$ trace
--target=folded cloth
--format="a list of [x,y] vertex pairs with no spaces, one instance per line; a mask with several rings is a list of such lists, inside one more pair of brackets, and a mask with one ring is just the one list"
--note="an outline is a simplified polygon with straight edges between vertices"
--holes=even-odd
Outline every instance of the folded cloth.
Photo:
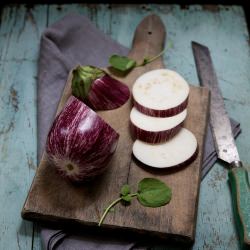
[[72,234],[67,234],[61,230],[44,228],[41,230],[41,234],[43,249],[50,250],[60,249],[61,250],[94,250],[98,249],[103,250],[128,250],[132,249],[137,250],[143,249],[136,246],[136,243],[120,238],[107,236],[107,235],[94,235],[87,232],[82,232],[82,235],[78,234],[70,235]]
[[[85,17],[75,14],[69,14],[59,21],[55,23],[45,30],[42,36],[40,48],[40,53],[38,67],[38,156],[40,160],[45,145],[46,137],[55,114],[57,106],[70,70],[77,64],[88,65],[93,65],[101,67],[107,66],[109,56],[113,54],[126,55],[128,54],[129,49],[117,43],[100,31]],[[68,250],[72,249],[76,250],[115,249],[119,250],[132,249],[140,249],[135,247],[135,244],[121,239],[112,239],[112,237],[102,237],[99,235],[93,235],[83,232],[81,236],[70,235],[61,230],[43,228],[41,231],[41,237],[44,248],[50,250],[55,249],[64,250]],[[210,127],[209,125],[206,138],[204,154],[204,160],[202,168],[202,178],[206,175],[217,159],[216,153]],[[231,120],[234,136],[237,136],[240,132],[240,125],[235,121]]]

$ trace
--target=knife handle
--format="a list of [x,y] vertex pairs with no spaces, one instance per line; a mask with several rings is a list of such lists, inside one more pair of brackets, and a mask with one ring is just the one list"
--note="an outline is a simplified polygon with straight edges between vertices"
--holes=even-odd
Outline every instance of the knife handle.
[[228,174],[232,197],[233,205],[233,209],[236,225],[240,239],[240,243],[241,249],[250,249],[250,186],[249,182],[248,173],[246,169],[242,167],[231,168]]

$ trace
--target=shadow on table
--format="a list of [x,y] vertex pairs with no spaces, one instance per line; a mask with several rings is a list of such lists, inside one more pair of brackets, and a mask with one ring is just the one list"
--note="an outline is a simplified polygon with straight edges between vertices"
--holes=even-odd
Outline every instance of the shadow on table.
[[18,235],[32,237],[33,235],[33,223],[29,221],[21,220],[21,222],[18,229],[17,233]]

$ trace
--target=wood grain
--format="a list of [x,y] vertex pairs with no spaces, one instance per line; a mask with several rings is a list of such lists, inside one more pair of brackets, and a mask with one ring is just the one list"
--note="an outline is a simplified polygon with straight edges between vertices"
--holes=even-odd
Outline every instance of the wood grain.
[[33,224],[27,221],[23,221],[19,214],[37,168],[36,151],[36,99],[35,95],[36,79],[32,76],[36,76],[36,70],[35,63],[37,59],[39,41],[41,32],[46,26],[46,6],[37,6],[29,10],[24,6],[14,6],[4,7],[2,6],[0,28],[0,129],[0,229],[0,249],[32,249]]
[[[128,183],[135,189],[139,180],[145,177],[154,176],[165,181],[173,188],[173,199],[169,205],[154,209],[141,207],[136,200],[129,208],[119,205],[114,214],[107,217],[102,227],[121,227],[142,232],[156,232],[157,236],[164,238],[173,236],[178,237],[183,241],[192,242],[194,237],[200,180],[200,171],[202,151],[207,118],[209,95],[206,89],[191,86],[190,99],[188,110],[188,117],[184,125],[195,134],[199,145],[199,153],[197,158],[192,164],[185,168],[159,172],[141,167],[131,156],[133,143],[129,129],[129,114],[132,106],[131,99],[123,106],[115,110],[98,112],[100,116],[110,124],[120,135],[118,147],[116,152],[109,165],[107,172],[93,182],[80,187],[71,184],[58,177],[53,167],[49,165],[45,155],[41,162],[27,199],[23,208],[22,215],[24,219],[61,220],[75,220],[87,225],[96,225],[102,212],[111,200],[117,198],[122,185]],[[154,14],[144,19],[136,30],[132,49],[128,56],[140,61],[145,55],[154,56],[162,50],[165,37],[165,29],[160,19]],[[131,88],[136,78],[146,71],[164,67],[161,58],[145,67],[137,68],[122,80]],[[70,94],[70,75],[57,111],[60,111]]]

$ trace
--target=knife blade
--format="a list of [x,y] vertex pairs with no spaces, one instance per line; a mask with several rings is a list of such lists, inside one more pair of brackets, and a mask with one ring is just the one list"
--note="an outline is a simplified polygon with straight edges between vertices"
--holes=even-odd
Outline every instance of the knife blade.
[[199,80],[202,86],[209,88],[211,92],[210,113],[210,117],[215,144],[216,150],[219,158],[227,162],[227,163],[231,163],[234,161],[239,161],[239,155],[235,143],[231,128],[230,121],[228,116],[224,105],[224,101],[219,88],[215,71],[213,66],[211,57],[208,48],[197,43],[193,43],[193,47],[198,75]]
[[192,42],[192,46],[198,77],[202,86],[209,88],[211,96],[210,103],[210,115],[211,127],[216,149],[218,156],[218,158],[229,164],[231,168],[228,173],[233,203],[233,207],[236,225],[237,227],[240,240],[240,245],[242,249],[250,249],[250,187],[247,170],[242,166],[232,132],[228,115],[226,111],[222,94],[219,87],[217,78],[211,58],[209,49],[205,46],[195,42]]

